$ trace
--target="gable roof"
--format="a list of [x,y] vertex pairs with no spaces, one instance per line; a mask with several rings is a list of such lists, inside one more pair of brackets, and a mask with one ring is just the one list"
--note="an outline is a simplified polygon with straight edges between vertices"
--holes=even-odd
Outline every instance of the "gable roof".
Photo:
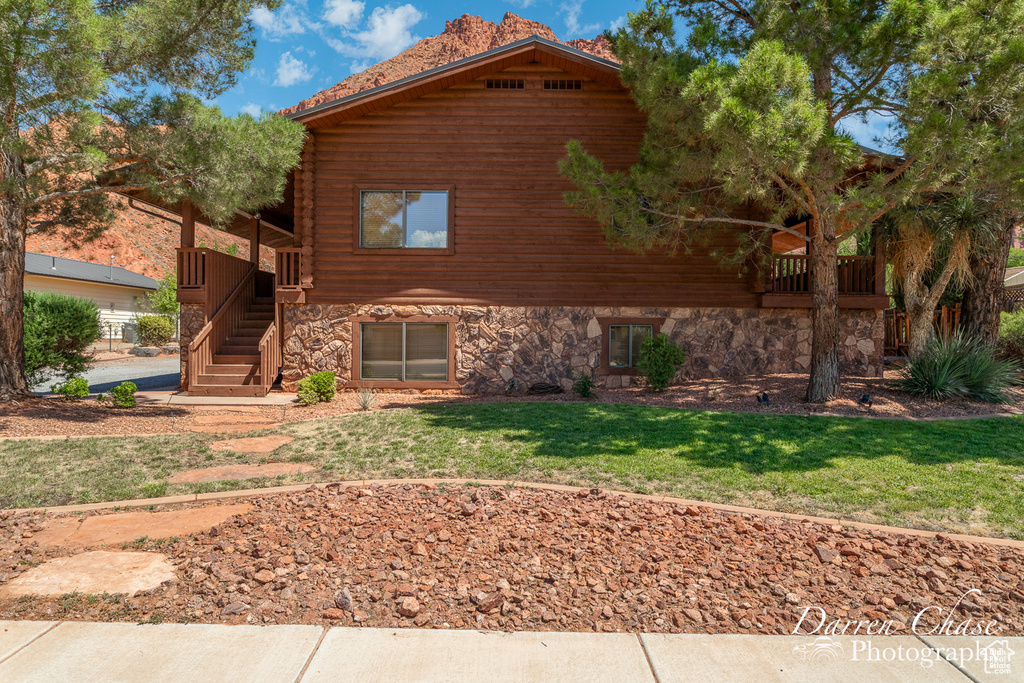
[[518,41],[372,88],[286,115],[290,119],[303,123],[310,128],[324,127],[434,92],[458,83],[473,80],[489,73],[533,62],[541,62],[575,75],[579,75],[610,84],[620,84],[618,76],[620,64],[535,35]]
[[112,285],[116,285],[151,290],[157,290],[158,281],[148,277],[120,267],[113,267],[36,253],[26,251],[25,268],[26,274],[63,278]]
[[1004,275],[1004,287],[1019,287],[1024,286],[1024,266],[1007,268]]

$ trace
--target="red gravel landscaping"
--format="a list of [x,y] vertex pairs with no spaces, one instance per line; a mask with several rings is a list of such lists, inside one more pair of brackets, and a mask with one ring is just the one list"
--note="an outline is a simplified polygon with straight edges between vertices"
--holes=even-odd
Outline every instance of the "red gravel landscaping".
[[[361,490],[333,485],[323,489],[246,498],[255,508],[203,533],[170,542],[149,540],[129,545],[167,553],[176,567],[177,581],[128,599],[28,598],[0,602],[0,619],[70,619],[228,623],[317,623],[367,626],[520,630],[743,633],[791,634],[805,608],[813,607],[802,631],[811,631],[825,613],[827,622],[871,622],[893,634],[907,634],[915,616],[925,610],[916,632],[924,634],[945,621],[949,632],[967,622],[1001,635],[1024,635],[1024,551],[1014,547],[871,531],[755,515],[740,515],[585,490],[574,493],[507,487],[376,486]],[[0,584],[43,561],[82,552],[84,548],[41,548],[32,541],[52,517],[40,514],[8,513],[0,522]]]

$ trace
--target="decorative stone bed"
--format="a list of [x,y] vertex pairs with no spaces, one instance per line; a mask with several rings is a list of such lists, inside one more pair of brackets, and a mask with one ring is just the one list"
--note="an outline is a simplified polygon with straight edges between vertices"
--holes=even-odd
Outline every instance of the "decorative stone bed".
[[[132,596],[89,599],[83,596],[0,598],[0,619],[70,619],[228,623],[323,623],[385,627],[790,634],[810,606],[800,632],[811,632],[820,621],[872,625],[873,630],[906,635],[919,613],[918,633],[928,633],[947,620],[953,628],[985,627],[1001,636],[1024,634],[1024,551],[1014,547],[872,531],[758,515],[741,515],[591,491],[565,492],[516,487],[374,486],[362,489],[335,486],[245,499],[253,507],[195,535],[166,541],[151,538],[106,549],[153,550],[168,555],[176,579]],[[57,521],[51,515],[19,513],[0,518],[0,583],[9,581],[50,559],[77,555],[91,548],[41,545],[36,539]]]

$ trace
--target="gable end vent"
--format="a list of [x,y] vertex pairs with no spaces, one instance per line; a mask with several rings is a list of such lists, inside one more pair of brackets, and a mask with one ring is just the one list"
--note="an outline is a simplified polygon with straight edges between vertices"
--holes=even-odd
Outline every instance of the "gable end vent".
[[499,89],[520,90],[525,89],[525,83],[524,79],[517,79],[498,78],[494,79],[486,79],[486,89]]
[[545,79],[543,86],[545,90],[583,90],[583,85],[582,80],[552,79]]

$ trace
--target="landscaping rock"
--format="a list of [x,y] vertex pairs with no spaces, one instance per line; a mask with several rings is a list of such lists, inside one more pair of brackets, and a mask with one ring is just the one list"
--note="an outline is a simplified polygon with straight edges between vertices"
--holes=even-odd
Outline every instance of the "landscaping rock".
[[269,453],[292,441],[293,437],[282,435],[268,435],[270,436],[244,438],[218,441],[209,445],[212,451],[230,451],[240,453]]
[[[355,624],[377,628],[430,627],[519,631],[587,631],[791,634],[806,606],[819,606],[833,619],[893,621],[893,633],[906,635],[915,617],[926,608],[918,630],[936,628],[966,591],[977,587],[954,617],[995,623],[999,636],[1024,635],[1024,551],[1017,548],[866,530],[750,514],[741,515],[588,491],[555,492],[528,488],[384,486],[362,484],[351,489],[340,485],[246,498],[248,510],[207,524],[199,533],[160,547],[174,568],[172,580],[114,609],[106,603],[59,604],[55,598],[0,599],[0,619],[80,619],[140,621],[157,611],[165,621],[229,623]],[[14,582],[32,564],[78,553],[74,546],[34,545],[55,524],[80,518],[14,512],[0,519],[0,581]],[[82,527],[116,513],[88,515]],[[476,508],[466,516],[463,504]]]
[[174,475],[168,479],[169,483],[176,484],[231,480],[242,480],[260,478],[273,478],[279,476],[315,471],[315,467],[302,463],[270,463],[262,465],[230,465],[184,471]]
[[70,593],[96,594],[100,593],[133,595],[137,592],[158,587],[162,582],[176,580],[174,569],[163,554],[144,552],[118,552],[92,551],[73,556],[54,559],[30,569],[0,588],[0,599],[34,595],[62,595]]
[[161,353],[161,349],[158,347],[132,347],[129,351],[130,355],[141,357],[153,357],[157,356]]

